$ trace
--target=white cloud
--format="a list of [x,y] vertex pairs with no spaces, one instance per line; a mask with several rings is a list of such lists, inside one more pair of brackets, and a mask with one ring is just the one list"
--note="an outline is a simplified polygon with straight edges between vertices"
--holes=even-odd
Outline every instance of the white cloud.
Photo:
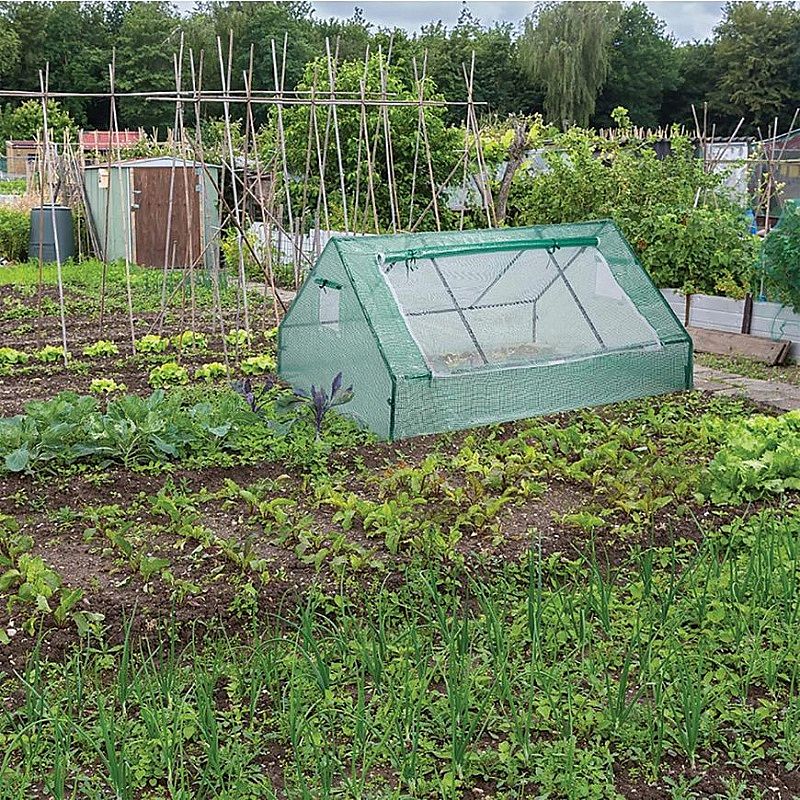
[[[462,0],[397,0],[390,2],[383,0],[317,0],[311,3],[318,18],[326,19],[330,17],[346,19],[352,16],[356,6],[361,8],[367,20],[380,27],[400,27],[410,31],[417,31],[424,24],[441,20],[445,25],[452,26],[457,22],[462,6]],[[696,0],[692,2],[670,2],[666,0],[655,0],[645,4],[667,23],[667,29],[679,40],[704,39],[711,36],[713,27],[718,23],[722,16],[723,3],[706,0]],[[486,24],[496,20],[518,24],[532,11],[534,3],[523,0],[502,0],[498,3],[476,0],[467,4],[472,14]]]

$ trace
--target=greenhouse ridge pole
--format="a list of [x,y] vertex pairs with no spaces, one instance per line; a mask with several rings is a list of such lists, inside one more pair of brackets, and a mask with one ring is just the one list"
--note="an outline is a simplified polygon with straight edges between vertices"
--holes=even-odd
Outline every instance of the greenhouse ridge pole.
[[[464,311],[471,311],[511,307],[531,304],[535,306],[548,290],[558,281],[560,276],[557,274],[548,281],[548,283],[532,298],[528,299],[512,300],[504,302],[490,303],[479,305],[477,300],[472,303],[468,306],[462,307]],[[451,308],[441,308],[422,311],[407,312],[406,315],[412,317],[434,315],[446,313],[451,313],[455,310]],[[564,265],[563,270],[566,271],[585,251],[585,246]]]
[[596,235],[586,237],[569,237],[561,239],[554,238],[546,239],[510,239],[506,241],[490,242],[478,242],[471,246],[466,244],[449,247],[445,244],[438,247],[418,248],[413,248],[397,252],[384,254],[383,263],[389,265],[410,259],[426,259],[432,256],[447,256],[506,251],[543,249],[550,250],[578,247],[595,247],[599,244]]

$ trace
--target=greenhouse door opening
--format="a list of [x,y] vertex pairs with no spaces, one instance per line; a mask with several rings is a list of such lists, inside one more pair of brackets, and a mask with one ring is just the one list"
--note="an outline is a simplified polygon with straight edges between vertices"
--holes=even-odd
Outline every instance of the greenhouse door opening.
[[333,239],[326,247],[280,327],[279,370],[282,377],[299,388],[328,383],[341,370],[356,397],[344,410],[384,437],[395,438],[461,428],[677,390],[691,387],[692,342],[612,222],[598,222],[528,228]]

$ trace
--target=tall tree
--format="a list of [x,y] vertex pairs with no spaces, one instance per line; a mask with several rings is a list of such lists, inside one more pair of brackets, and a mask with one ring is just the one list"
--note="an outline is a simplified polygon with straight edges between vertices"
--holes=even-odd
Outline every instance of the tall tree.
[[540,85],[545,93],[544,108],[548,121],[564,126],[573,124],[586,125],[594,111],[598,94],[605,82],[610,64],[610,47],[623,7],[618,3],[581,1],[565,3],[551,2],[542,3],[526,21],[520,45],[520,63],[533,81]]
[[[387,111],[391,133],[392,185],[388,182],[385,118],[377,106],[369,105],[363,119],[358,105],[339,108],[337,124],[346,192],[354,196],[358,175],[360,195],[358,213],[352,206],[355,197],[349,196],[350,224],[357,215],[364,230],[373,230],[375,210],[382,230],[390,229],[395,199],[394,215],[407,224],[413,190],[415,214],[420,215],[432,193],[425,155],[419,135],[419,110],[413,106],[394,106]],[[329,129],[329,147],[324,176],[328,206],[333,225],[341,225],[343,210],[340,187],[339,159],[336,152],[337,139],[330,127],[329,109],[317,106],[315,119],[311,117],[308,108],[293,105],[284,111],[285,136],[287,155],[292,173],[304,176],[308,157],[308,142]],[[463,147],[463,141],[455,129],[446,125],[443,107],[427,107],[423,111],[435,179],[442,180],[451,170]],[[398,66],[386,66],[386,55],[372,54],[367,65],[365,87],[368,94],[377,95],[384,87],[395,99],[411,101],[417,98],[417,89],[404,80],[403,70]],[[315,209],[321,201],[321,186],[316,161],[312,158],[308,183],[303,180],[292,185],[295,209]],[[336,90],[341,93],[358,93],[365,74],[363,59],[340,63],[336,77]],[[306,91],[311,87],[315,74],[326,71],[323,58],[308,64],[299,88]],[[367,185],[370,167],[374,175],[375,209]],[[429,78],[425,92],[428,97],[439,97]],[[368,156],[365,150],[364,121],[367,128],[372,155]],[[427,223],[433,222],[429,212]]]
[[635,2],[623,10],[612,40],[608,76],[598,99],[593,122],[599,126],[607,126],[612,124],[611,112],[620,105],[629,110],[631,121],[635,124],[652,127],[656,126],[662,118],[661,107],[665,93],[674,89],[678,79],[678,61],[673,40],[665,32],[665,23],[650,11],[643,2]]
[[[464,69],[470,71],[473,51],[475,55],[474,98],[484,110],[506,115],[522,108],[529,109],[542,99],[530,82],[520,75],[513,29],[510,24],[497,22],[486,28],[465,9],[462,13],[457,25],[450,29],[438,22],[424,26],[414,43],[417,60],[420,65],[426,50],[428,55],[428,73],[438,88],[448,100],[463,100],[466,96]],[[448,119],[452,122],[460,121],[465,111],[456,107],[448,110]]]
[[[715,63],[715,44],[710,41],[684,43],[676,47],[674,52],[677,66],[677,77],[675,87],[664,94],[661,117],[662,124],[678,123],[693,129],[695,124],[692,109],[693,104],[698,114],[702,113],[703,106],[712,96],[717,78]],[[718,121],[720,117],[720,109],[711,101],[709,108],[711,118]]]
[[[130,92],[163,91],[174,87],[173,53],[179,46],[181,21],[170,2],[148,2],[144,3],[133,3],[123,18],[116,40],[116,88],[120,91]],[[144,97],[124,98],[120,105],[120,125],[135,128],[167,127],[174,123],[174,104],[149,101]]]
[[800,88],[792,83],[797,69],[797,48],[800,31],[800,14],[793,3],[775,4],[752,2],[728,2],[723,19],[716,29],[715,65],[719,76],[715,97],[721,109],[734,117],[745,116],[764,129],[777,116],[784,125],[788,124],[800,99]]
[[0,19],[0,78],[4,78],[12,73],[18,61],[20,53],[20,40],[17,34],[12,27],[6,20]]

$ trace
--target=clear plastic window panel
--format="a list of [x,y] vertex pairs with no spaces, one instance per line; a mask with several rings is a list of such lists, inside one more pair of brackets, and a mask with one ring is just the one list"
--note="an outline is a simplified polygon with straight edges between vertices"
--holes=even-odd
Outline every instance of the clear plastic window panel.
[[562,361],[626,349],[655,349],[661,346],[657,333],[618,284],[604,256],[595,248],[589,246],[554,249],[535,248],[426,258],[408,262],[396,261],[380,268],[392,292],[408,328],[433,374],[445,375],[486,368],[509,367]]
[[337,333],[339,330],[340,312],[340,289],[329,286],[320,286],[319,291],[319,321],[322,326]]

